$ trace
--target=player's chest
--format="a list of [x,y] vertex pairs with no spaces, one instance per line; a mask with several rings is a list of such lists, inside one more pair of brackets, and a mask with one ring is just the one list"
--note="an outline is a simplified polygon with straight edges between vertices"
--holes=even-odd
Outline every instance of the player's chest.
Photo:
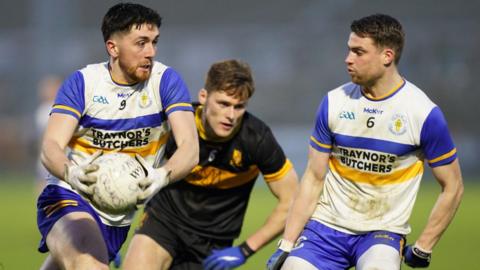
[[216,144],[200,143],[200,157],[199,166],[205,167],[212,166],[230,171],[241,171],[248,170],[252,164],[250,156],[246,150],[240,145],[234,143],[220,144]]
[[333,133],[335,133],[357,137],[384,138],[387,140],[394,140],[410,144],[414,144],[418,139],[420,132],[417,121],[418,118],[408,104],[403,104],[396,101],[376,102],[365,100],[358,100],[352,99],[337,104],[329,116],[330,126]]
[[99,85],[89,90],[89,93],[86,93],[85,98],[86,107],[88,115],[98,118],[131,118],[143,115],[150,114],[157,112],[161,109],[156,101],[152,91],[145,87],[140,86],[132,87],[118,87],[107,85]]

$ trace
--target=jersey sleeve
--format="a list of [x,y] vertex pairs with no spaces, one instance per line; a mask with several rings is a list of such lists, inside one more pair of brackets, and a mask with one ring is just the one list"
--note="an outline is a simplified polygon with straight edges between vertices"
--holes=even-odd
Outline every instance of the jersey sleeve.
[[423,125],[421,133],[421,147],[430,166],[435,167],[451,163],[457,158],[457,152],[454,144],[449,132],[447,124],[443,114],[439,108],[435,106],[429,114]]
[[328,123],[328,95],[323,98],[323,99],[317,111],[316,115],[315,126],[312,134],[310,137],[310,145],[317,150],[321,152],[325,152],[327,153],[331,152],[332,144],[333,143],[332,136]]
[[286,157],[281,147],[276,140],[271,130],[267,127],[265,134],[264,133],[261,140],[256,146],[256,156],[255,160],[260,171],[261,171],[266,182],[270,182],[278,180],[285,176],[290,170],[293,166],[291,162]]
[[160,87],[160,96],[167,116],[171,113],[175,111],[193,111],[191,100],[188,89],[185,83],[178,73],[174,70],[172,68],[168,68],[164,73],[161,80]]
[[84,77],[80,71],[76,71],[76,72],[66,79],[58,91],[55,101],[54,105],[52,108],[51,113],[57,113],[68,114],[78,119],[80,119],[85,107],[85,88]]

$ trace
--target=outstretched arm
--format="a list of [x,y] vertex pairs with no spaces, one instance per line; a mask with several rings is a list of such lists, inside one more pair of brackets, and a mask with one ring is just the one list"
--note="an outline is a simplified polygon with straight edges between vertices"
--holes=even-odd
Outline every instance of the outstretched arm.
[[270,257],[267,263],[267,269],[272,270],[276,270],[280,269],[297,239],[300,235],[305,225],[313,213],[319,197],[323,189],[325,176],[328,168],[329,153],[320,152],[309,146],[309,156],[306,170],[302,178],[299,190],[295,197],[294,201],[287,218],[285,229],[280,245],[276,252]]
[[300,189],[295,197],[294,202],[287,219],[283,240],[293,244],[296,241],[304,227],[314,211],[319,197],[323,189],[324,181],[328,166],[329,154],[330,153],[320,152],[314,149],[310,145],[309,150],[309,156],[306,170],[301,180]]
[[459,206],[464,189],[458,158],[454,161],[447,165],[436,167],[432,169],[434,175],[438,182],[441,186],[442,190],[431,212],[430,216],[426,225],[416,242],[417,246],[425,250],[431,251],[439,240],[444,231],[445,231],[452,220]]
[[276,236],[280,234],[284,227],[286,217],[294,195],[298,185],[296,173],[293,168],[282,177],[276,181],[272,181],[268,183],[270,189],[274,195],[278,200],[278,204],[267,219],[266,223],[253,234],[243,243],[241,245],[227,248],[220,250],[213,250],[212,254],[204,260],[203,265],[205,270],[222,269],[231,269],[239,266],[245,263],[248,257],[275,238]]
[[445,165],[433,168],[433,173],[442,188],[442,190],[432,210],[426,226],[415,243],[415,244],[406,246],[404,252],[404,259],[406,264],[412,267],[428,267],[430,263],[432,250],[452,220],[459,206],[463,192],[463,184],[459,164],[456,158],[452,163]]
[[254,234],[247,238],[246,242],[252,250],[257,251],[276,237],[283,231],[288,211],[293,201],[293,199],[298,187],[298,179],[295,171],[293,168],[283,177],[276,181],[268,182],[268,186],[273,194],[278,200],[277,205],[267,219],[263,226],[258,229]]

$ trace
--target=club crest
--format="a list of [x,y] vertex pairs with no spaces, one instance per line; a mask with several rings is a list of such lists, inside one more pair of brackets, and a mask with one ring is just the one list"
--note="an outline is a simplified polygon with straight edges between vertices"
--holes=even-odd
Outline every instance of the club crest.
[[407,119],[405,115],[399,114],[394,114],[389,125],[389,130],[395,135],[401,135],[405,133],[407,129]]
[[145,108],[149,107],[152,103],[152,101],[147,92],[146,91],[142,91],[139,98],[139,105],[141,108]]

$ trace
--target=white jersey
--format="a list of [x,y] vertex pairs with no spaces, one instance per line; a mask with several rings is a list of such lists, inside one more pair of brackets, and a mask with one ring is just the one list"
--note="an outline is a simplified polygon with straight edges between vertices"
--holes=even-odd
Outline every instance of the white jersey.
[[440,110],[419,88],[405,80],[401,85],[392,90],[388,95],[379,99],[373,99],[364,95],[359,85],[349,83],[329,92],[322,102],[317,113],[316,124],[309,143],[315,150],[331,153],[323,190],[312,218],[332,228],[348,233],[358,233],[377,230],[385,230],[406,235],[411,231],[408,222],[416,197],[423,172],[425,158],[431,167],[451,163],[456,157],[456,150],[449,133],[446,122]]
[[[176,71],[158,62],[154,62],[151,75],[147,81],[131,85],[121,85],[114,82],[111,78],[107,63],[103,63],[90,65],[76,72],[65,81],[58,93],[51,113],[69,114],[79,120],[79,124],[68,145],[72,161],[78,163],[100,149],[107,153],[115,151],[131,154],[140,154],[148,163],[157,165],[163,157],[163,150],[169,134],[170,129],[167,122],[168,115],[176,110],[193,111],[187,87]],[[130,224],[134,212],[123,215],[110,215],[96,209],[105,224],[117,226]],[[48,180],[48,184],[55,184],[73,190],[67,183],[52,176]]]

